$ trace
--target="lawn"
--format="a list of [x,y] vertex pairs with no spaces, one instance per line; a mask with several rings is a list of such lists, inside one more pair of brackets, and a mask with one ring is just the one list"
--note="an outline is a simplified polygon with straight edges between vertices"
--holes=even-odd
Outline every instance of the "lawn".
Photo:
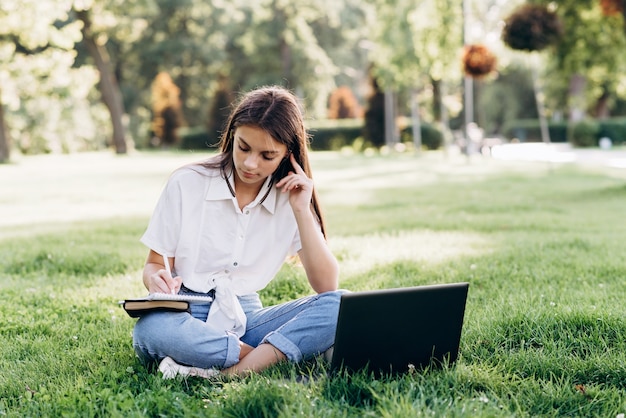
[[[328,221],[329,244],[341,263],[341,286],[353,291],[461,281],[471,282],[459,359],[454,366],[377,379],[364,373],[331,375],[325,362],[318,359],[296,365],[282,364],[252,377],[206,381],[196,378],[165,381],[153,370],[146,370],[135,357],[131,345],[132,320],[116,305],[119,299],[144,294],[140,274],[147,250],[138,242],[167,176],[175,167],[207,156],[201,153],[137,153],[127,156],[96,154],[24,157],[0,170],[0,416],[19,417],[39,416],[122,417],[164,416],[285,417],[362,417],[444,416],[448,417],[569,416],[623,417],[626,412],[626,273],[625,170],[561,164],[468,159],[441,154],[369,156],[313,153],[316,183]],[[311,293],[301,268],[290,261],[261,296],[267,305]]]

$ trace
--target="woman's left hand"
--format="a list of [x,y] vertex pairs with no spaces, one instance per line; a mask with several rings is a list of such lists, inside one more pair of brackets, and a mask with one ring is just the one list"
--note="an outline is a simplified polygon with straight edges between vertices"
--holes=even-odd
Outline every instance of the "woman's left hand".
[[289,172],[289,174],[279,181],[276,185],[276,187],[281,188],[283,193],[289,192],[289,201],[294,211],[309,209],[312,197],[313,187],[313,181],[306,174],[302,168],[297,162],[293,154],[290,154],[289,158],[294,170]]

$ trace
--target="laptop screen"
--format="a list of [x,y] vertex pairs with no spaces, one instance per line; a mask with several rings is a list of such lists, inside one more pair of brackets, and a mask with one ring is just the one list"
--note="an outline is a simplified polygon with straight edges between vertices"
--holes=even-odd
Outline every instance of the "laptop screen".
[[469,283],[464,283],[445,284],[347,293],[342,296],[338,319],[331,369],[357,370],[366,368],[375,373],[401,373],[413,368],[421,368],[455,363],[458,354]]

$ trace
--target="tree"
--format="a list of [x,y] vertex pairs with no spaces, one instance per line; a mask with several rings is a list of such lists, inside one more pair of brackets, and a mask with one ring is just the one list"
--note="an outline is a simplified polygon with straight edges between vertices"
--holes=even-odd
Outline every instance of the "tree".
[[[282,84],[295,91],[305,99],[306,107],[314,114],[323,116],[326,112],[327,97],[334,87],[334,76],[338,74],[338,70],[320,43],[315,30],[315,25],[340,26],[340,20],[338,15],[343,7],[341,2],[326,0],[314,2],[307,0],[259,0],[248,4],[244,10],[246,18],[240,28],[242,29],[233,40],[233,49],[245,58],[241,61],[231,60],[236,78],[242,88],[246,89],[265,84]],[[262,68],[263,71],[249,71]]]
[[[414,142],[419,150],[421,145],[420,136],[420,113],[417,105],[418,91],[430,84],[432,91],[438,95],[431,101],[439,106],[443,103],[440,96],[445,89],[441,88],[444,80],[452,81],[459,78],[458,63],[458,52],[462,44],[462,17],[460,5],[454,0],[430,0],[418,2],[407,0],[396,0],[392,2],[379,0],[374,2],[376,6],[376,13],[372,39],[375,45],[371,52],[371,56],[374,63],[375,73],[383,89],[399,91],[406,90],[411,91],[410,100],[415,105],[411,106],[412,112]],[[440,107],[432,114],[439,118],[442,114]]]
[[[564,97],[564,100],[551,103],[554,108],[564,108],[568,115],[570,121],[579,121],[587,114],[589,108],[597,108],[597,102],[603,100],[615,92],[618,85],[625,81],[626,55],[622,53],[626,48],[626,36],[624,36],[624,15],[605,16],[598,0],[537,0],[533,2],[554,7],[555,12],[563,22],[564,36],[555,46],[555,52],[550,57],[548,77],[550,88],[554,89],[549,97],[555,98]],[[561,91],[555,90],[563,79],[568,81]]]
[[183,117],[181,111],[180,90],[174,83],[169,74],[165,72],[162,72],[157,75],[152,85],[152,97],[153,115],[152,132],[157,139],[160,145],[167,147],[174,145],[178,142],[178,137],[177,130],[183,123]]
[[367,142],[376,147],[384,146],[385,140],[385,106],[384,95],[379,86],[376,77],[372,76],[370,77],[371,91],[367,101],[367,106],[364,117],[365,116],[364,137]]
[[600,4],[602,12],[605,16],[610,17],[621,15],[624,21],[622,21],[625,35],[626,35],[626,2],[623,0],[600,0]]
[[218,78],[218,88],[214,95],[208,112],[206,125],[209,138],[209,145],[214,145],[219,143],[222,130],[224,129],[235,98],[226,75],[221,74]]
[[342,119],[355,118],[360,115],[360,107],[351,89],[346,86],[340,86],[331,93],[329,101],[328,119]]
[[150,103],[149,94],[151,81],[161,72],[167,72],[180,90],[181,111],[186,122],[191,126],[205,126],[209,99],[217,87],[217,75],[221,72],[229,73],[230,69],[227,58],[227,51],[232,33],[238,27],[243,16],[240,10],[243,3],[239,0],[224,2],[212,2],[197,0],[160,0],[147,5],[136,11],[135,16],[140,20],[142,29],[130,45],[125,39],[115,38],[115,44],[119,52],[118,56],[124,80],[123,87],[130,114],[134,117],[144,117],[137,110],[146,110]]
[[126,136],[126,130],[123,123],[124,109],[120,90],[115,75],[112,70],[110,60],[106,49],[99,43],[97,34],[93,30],[92,26],[91,13],[90,9],[75,9],[76,17],[83,23],[81,31],[83,35],[83,41],[94,61],[100,75],[100,80],[99,84],[102,99],[109,111],[110,116],[113,129],[113,144],[117,154],[125,154],[127,151]]
[[3,0],[0,4],[0,61],[4,62],[0,70],[0,83],[2,87],[0,124],[1,160],[8,160],[11,148],[8,138],[12,138],[12,146],[26,153],[49,152],[65,152],[80,148],[90,147],[94,143],[82,141],[96,130],[92,123],[88,93],[94,81],[91,72],[72,68],[75,55],[73,49],[74,43],[80,40],[80,26],[69,18],[70,2],[58,0],[35,1],[31,0]]
[[[502,35],[503,40],[511,49],[535,53],[543,50],[555,44],[561,39],[563,30],[561,22],[556,14],[545,6],[528,4],[519,8],[506,19]],[[532,67],[533,77],[533,83],[538,113],[540,121],[542,140],[547,143],[551,142],[544,107],[544,103],[537,79],[537,64]]]
[[[0,100],[0,163],[4,163],[10,160],[10,139],[8,135],[8,131],[5,124],[4,107]],[[1,90],[0,92],[0,98],[1,96]]]
[[463,43],[462,38],[462,10],[458,1],[452,0],[433,0],[422,2],[418,2],[417,6],[408,15],[414,48],[414,53],[419,59],[418,64],[422,72],[426,74],[432,89],[432,117],[435,122],[444,122],[443,117],[447,113],[443,108],[443,96],[447,90],[446,85],[455,84],[461,78],[460,69],[458,62],[459,52]]
[[[167,71],[179,88],[185,119],[194,126],[205,125],[211,98],[220,88],[219,74],[227,74],[229,87],[234,91],[245,90],[264,84],[284,84],[304,99],[308,111],[319,117],[325,115],[328,95],[341,79],[342,84],[359,85],[347,75],[364,73],[362,49],[353,47],[370,28],[362,23],[364,0],[349,0],[345,2],[300,0],[292,1],[278,0],[213,2],[187,0],[2,0],[0,8],[0,58],[5,64],[0,70],[0,76],[8,133],[21,132],[12,143],[24,152],[50,152],[100,148],[113,137],[118,151],[124,152],[123,138],[129,140],[147,136],[150,126],[150,83],[159,72]],[[66,46],[58,47],[59,39],[64,39]],[[25,42],[31,38],[37,38],[36,42]],[[95,83],[101,91],[93,89]]]
[[519,62],[512,63],[498,71],[498,76],[492,81],[484,85],[477,103],[477,108],[481,109],[482,117],[479,123],[484,130],[486,136],[501,136],[505,134],[504,128],[508,122],[517,119],[538,119],[538,113],[534,84],[534,78],[527,66],[526,60],[519,59]]

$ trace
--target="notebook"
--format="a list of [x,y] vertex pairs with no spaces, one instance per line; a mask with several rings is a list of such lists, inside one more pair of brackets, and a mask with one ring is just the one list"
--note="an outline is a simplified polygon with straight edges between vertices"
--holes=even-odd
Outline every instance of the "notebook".
[[209,303],[214,299],[210,296],[200,295],[178,294],[152,293],[145,297],[124,300],[119,303],[131,317],[136,318],[148,313],[155,311],[161,311],[184,312],[189,310],[189,303]]
[[457,360],[469,283],[455,283],[347,293],[342,295],[339,311],[334,347],[331,359],[331,370],[335,371],[344,369],[351,371],[366,369],[376,375],[401,373],[414,369],[422,369],[429,366],[436,367],[446,364],[452,364]]

